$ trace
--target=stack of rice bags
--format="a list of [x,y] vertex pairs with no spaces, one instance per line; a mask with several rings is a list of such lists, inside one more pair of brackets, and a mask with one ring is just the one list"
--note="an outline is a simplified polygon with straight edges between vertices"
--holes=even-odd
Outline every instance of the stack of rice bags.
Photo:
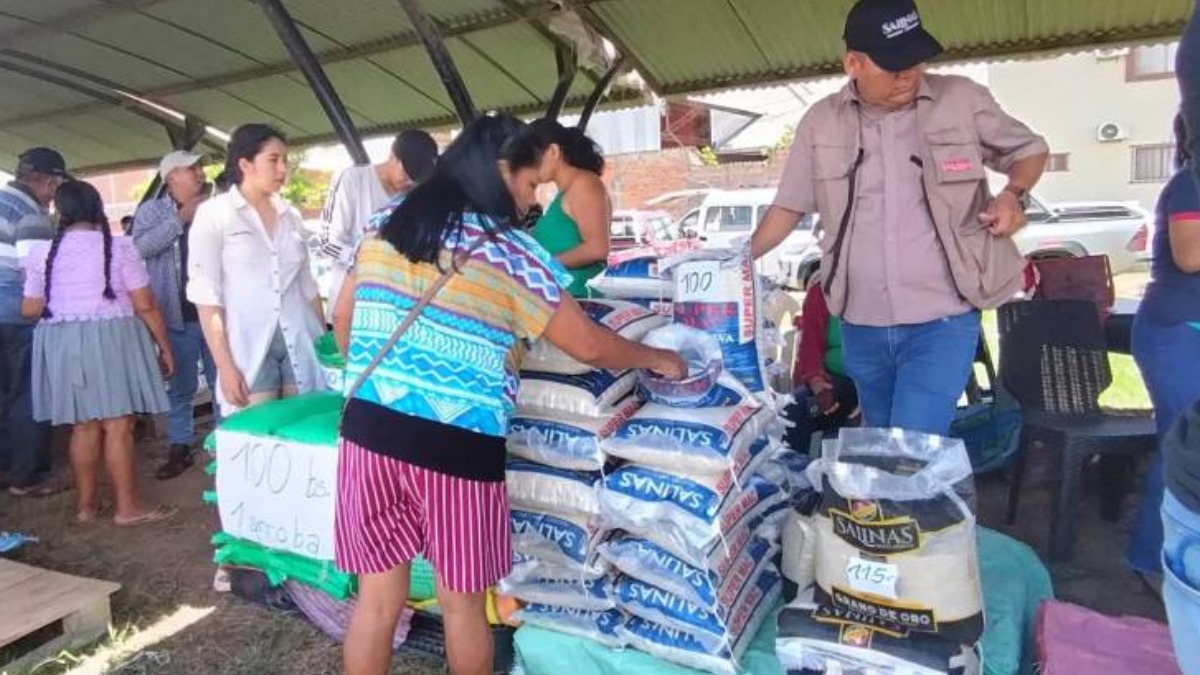
[[793,576],[802,589],[796,600],[781,612],[776,648],[784,670],[841,673],[887,672],[908,675],[971,675],[980,669],[976,646],[985,626],[977,556],[973,478],[966,449],[960,440],[896,430],[843,428],[838,439],[826,441],[822,454],[808,469],[810,479],[822,492],[820,504],[812,518],[798,519],[805,553]]
[[673,309],[674,285],[663,269],[664,258],[697,248],[698,243],[691,240],[682,240],[660,245],[623,250],[610,254],[605,272],[590,281],[589,287],[604,297],[621,299],[641,305],[665,316],[671,317]]
[[[619,621],[612,589],[612,575],[597,555],[599,500],[606,460],[601,443],[640,408],[642,402],[633,394],[638,375],[633,371],[595,370],[574,360],[546,341],[536,343],[524,360],[517,412],[511,422],[508,440],[509,460],[507,475],[513,533],[514,571],[499,585],[502,593],[519,599],[525,606],[517,617],[526,623],[618,644],[615,631]],[[631,340],[640,341],[648,331],[664,325],[669,319],[636,304],[615,300],[585,300],[580,303],[592,319]]]
[[614,584],[618,607],[626,615],[616,632],[627,644],[663,659],[715,673],[736,673],[738,659],[777,603],[781,581],[772,563],[778,542],[777,525],[787,499],[784,471],[774,459],[782,426],[769,398],[757,349],[757,288],[746,251],[697,251],[666,262],[675,284],[675,325],[649,334],[646,343],[683,352],[691,367],[688,379],[674,384],[647,377],[644,394],[650,400],[603,443],[608,456],[629,462],[606,476],[600,498],[601,521],[611,530],[599,548],[601,557],[621,573]]

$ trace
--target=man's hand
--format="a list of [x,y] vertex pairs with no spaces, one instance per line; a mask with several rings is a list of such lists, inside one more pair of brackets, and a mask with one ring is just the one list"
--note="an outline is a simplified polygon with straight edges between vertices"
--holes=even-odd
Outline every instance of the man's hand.
[[987,210],[979,215],[980,222],[986,225],[991,234],[1001,237],[1010,237],[1026,225],[1026,217],[1024,209],[1016,195],[1006,190],[993,199]]

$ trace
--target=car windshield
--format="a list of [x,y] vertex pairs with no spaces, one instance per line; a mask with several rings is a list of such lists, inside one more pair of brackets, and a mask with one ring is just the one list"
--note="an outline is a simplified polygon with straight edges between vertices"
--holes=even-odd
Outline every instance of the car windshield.
[[736,232],[752,230],[754,225],[754,209],[750,206],[720,206],[711,208],[706,215],[705,227],[709,230],[718,230],[722,232]]

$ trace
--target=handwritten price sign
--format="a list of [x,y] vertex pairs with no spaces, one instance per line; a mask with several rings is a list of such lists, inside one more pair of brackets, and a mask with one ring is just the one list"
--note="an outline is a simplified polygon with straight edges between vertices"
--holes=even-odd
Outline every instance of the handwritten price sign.
[[222,528],[228,533],[272,548],[319,560],[333,560],[334,505],[337,467],[337,450],[333,447],[309,445],[242,433],[219,431],[217,435],[217,465],[216,484]]

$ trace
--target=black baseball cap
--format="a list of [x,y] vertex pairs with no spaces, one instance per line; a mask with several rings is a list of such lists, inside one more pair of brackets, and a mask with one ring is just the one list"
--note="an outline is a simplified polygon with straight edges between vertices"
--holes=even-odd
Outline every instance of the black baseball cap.
[[867,54],[878,65],[889,72],[901,72],[928,61],[944,52],[942,45],[924,29],[915,3],[911,0],[859,0],[851,10],[847,18],[843,37],[849,50]]
[[31,171],[47,175],[62,177],[69,180],[73,178],[67,171],[64,158],[59,152],[50,148],[42,147],[35,147],[22,152],[18,158],[18,170]]
[[424,182],[433,173],[438,157],[438,145],[431,135],[421,129],[407,129],[397,135],[392,145],[392,155],[399,161],[405,172],[413,182],[418,183]]

